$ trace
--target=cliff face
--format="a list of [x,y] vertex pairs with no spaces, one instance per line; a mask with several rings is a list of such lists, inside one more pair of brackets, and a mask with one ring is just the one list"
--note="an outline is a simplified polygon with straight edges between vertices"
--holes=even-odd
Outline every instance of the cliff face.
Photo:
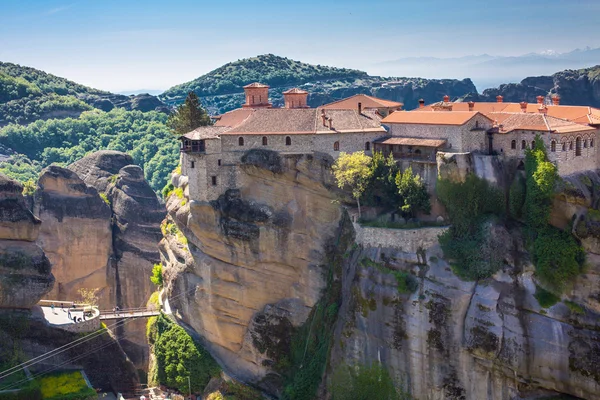
[[30,212],[22,195],[23,186],[0,173],[0,308],[29,308],[34,305],[51,290],[54,284],[54,277],[51,272],[51,265],[44,252],[35,242],[38,237],[41,221]]
[[[47,252],[56,272],[57,281],[54,290],[47,296],[59,300],[78,300],[80,288],[98,288],[100,309],[110,309],[117,305],[123,309],[143,307],[155,289],[149,280],[153,264],[160,261],[157,244],[160,239],[160,223],[166,213],[153,191],[144,179],[142,169],[134,165],[131,157],[123,153],[111,151],[101,151],[87,156],[66,168],[51,166],[44,170],[40,178],[34,200],[34,210],[42,221],[38,242]],[[145,320],[130,321],[118,334],[121,345],[138,368],[147,368],[148,352],[145,337]]]
[[546,96],[550,94],[559,94],[561,98],[561,104],[570,105],[588,105],[594,107],[600,107],[600,66],[578,70],[567,70],[558,72],[550,76],[528,77],[518,83],[501,84],[498,88],[487,89],[480,95],[470,95],[469,98],[478,101],[495,101],[497,95],[502,95],[505,102],[519,102],[524,101],[535,104],[537,96]]
[[[345,270],[343,303],[334,341],[335,346],[330,364],[336,366],[339,362],[368,364],[379,361],[388,368],[405,390],[418,399],[499,399],[529,398],[541,394],[566,393],[588,399],[600,399],[600,376],[598,372],[600,334],[599,330],[597,288],[590,293],[578,289],[591,277],[597,282],[598,264],[591,266],[587,276],[581,276],[572,295],[564,298],[578,301],[577,292],[595,305],[579,314],[560,302],[546,310],[542,309],[533,295],[536,290],[533,272],[518,232],[494,226],[494,241],[503,245],[499,250],[504,256],[505,267],[492,278],[481,283],[463,281],[456,276],[444,259],[437,243],[427,240],[429,228],[420,229],[421,253],[406,248],[400,240],[393,248],[367,245],[353,253],[354,263]],[[411,294],[399,294],[395,277],[386,271],[410,271],[419,283]],[[384,240],[388,230],[381,230],[380,237]],[[590,261],[595,262],[598,255],[589,254]],[[430,236],[437,237],[437,232],[432,231]]]
[[[207,347],[229,372],[241,380],[257,382],[267,374],[273,361],[266,348],[288,341],[293,327],[297,327],[305,321],[325,286],[322,265],[325,258],[324,243],[335,235],[342,212],[329,189],[332,182],[329,171],[332,160],[326,156],[280,156],[258,152],[247,158],[250,164],[242,166],[239,175],[243,183],[238,189],[226,191],[217,201],[210,203],[183,200],[172,194],[168,202],[169,222],[164,226],[165,238],[161,243],[167,291],[175,314],[202,336]],[[187,177],[174,175],[173,184],[187,192]]]
[[113,284],[114,276],[108,267],[112,249],[111,211],[109,206],[105,203],[94,188],[88,186],[73,172],[62,167],[50,166],[40,176],[34,202],[34,210],[42,222],[38,243],[45,251],[53,265],[53,271],[56,281],[54,289],[48,294],[48,298],[60,300],[79,300],[78,288],[99,288],[100,309],[109,309],[114,302]]
[[[587,251],[588,269],[556,305],[543,309],[534,296],[537,290],[534,270],[518,228],[490,224],[487,228],[494,239],[490,246],[503,257],[503,267],[492,279],[471,283],[457,278],[442,253],[436,240],[443,228],[424,228],[411,231],[355,227],[355,245],[332,250],[327,244],[337,235],[343,212],[335,200],[328,161],[314,156],[281,156],[254,154],[252,165],[240,166],[240,188],[226,192],[213,203],[200,203],[187,198],[187,177],[174,175],[172,181],[179,191],[171,196],[167,204],[169,215],[161,246],[168,297],[175,315],[197,332],[228,373],[247,382],[257,383],[274,395],[278,390],[265,384],[272,372],[274,356],[281,346],[289,347],[290,332],[307,320],[310,310],[323,294],[326,285],[322,266],[328,250],[344,255],[340,307],[328,365],[382,363],[403,389],[417,399],[505,400],[563,393],[590,399],[600,399],[600,318],[600,255],[595,213],[589,209],[599,201],[600,175],[570,178],[554,207],[553,222],[557,225],[572,220]],[[410,293],[400,292],[394,271],[408,272],[412,278]],[[500,184],[505,173],[488,164],[476,170]],[[479,161],[447,159],[442,170],[451,177],[462,162]]]

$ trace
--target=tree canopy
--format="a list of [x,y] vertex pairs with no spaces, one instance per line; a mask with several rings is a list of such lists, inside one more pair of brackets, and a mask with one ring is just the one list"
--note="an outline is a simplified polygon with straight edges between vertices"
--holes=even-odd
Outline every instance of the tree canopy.
[[361,215],[360,204],[360,198],[368,185],[373,172],[371,165],[371,158],[360,151],[361,152],[349,153],[341,152],[338,158],[333,165],[333,172],[339,187],[343,188],[347,186],[351,189],[352,195],[358,202],[359,216]]
[[169,117],[167,123],[172,132],[178,135],[182,135],[191,131],[201,126],[206,126],[211,124],[211,120],[206,110],[202,108],[198,97],[195,93],[190,91],[187,96],[185,102],[176,109]]

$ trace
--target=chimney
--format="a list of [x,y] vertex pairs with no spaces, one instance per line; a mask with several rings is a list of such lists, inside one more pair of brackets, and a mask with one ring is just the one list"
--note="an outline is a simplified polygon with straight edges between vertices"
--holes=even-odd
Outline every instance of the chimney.
[[358,102],[358,114],[361,114],[362,112],[362,103],[360,102]]
[[548,110],[546,105],[544,104],[540,106],[538,110],[540,112],[538,113],[547,114],[547,110]]
[[446,94],[443,98],[443,101],[446,103],[448,103],[450,100],[449,96],[447,95]]
[[326,118],[325,110],[323,109],[321,110],[321,114],[322,122],[323,126],[326,126],[326,122],[327,116]]
[[330,116],[328,119],[329,125],[329,129],[332,130],[333,128],[332,123],[332,119]]
[[503,96],[499,95],[496,97],[497,103],[502,103],[503,101]]
[[473,101],[469,101],[468,104],[469,111],[473,111],[475,103]]
[[419,99],[418,104],[419,102],[419,108],[423,108],[425,107],[425,103],[424,99]]
[[544,96],[538,96],[536,97],[537,101],[537,104],[543,104],[544,102]]
[[557,93],[556,95],[552,96],[552,101],[553,105],[557,106],[560,105],[560,97]]
[[521,102],[520,105],[521,111],[525,113],[527,112],[527,108],[528,104],[527,102]]

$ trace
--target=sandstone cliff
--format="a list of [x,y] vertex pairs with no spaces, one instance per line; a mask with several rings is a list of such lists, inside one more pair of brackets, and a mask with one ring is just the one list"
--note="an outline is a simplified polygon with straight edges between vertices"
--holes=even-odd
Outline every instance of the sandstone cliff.
[[[490,279],[478,282],[465,282],[455,275],[436,242],[441,228],[394,230],[354,226],[354,233],[341,230],[344,212],[333,189],[328,160],[315,155],[287,156],[264,152],[249,152],[238,174],[242,184],[209,204],[187,198],[187,176],[173,175],[172,182],[177,189],[167,202],[169,216],[163,227],[161,247],[167,293],[174,314],[197,333],[228,373],[276,396],[281,395],[282,354],[287,354],[293,335],[307,328],[329,329],[314,319],[323,305],[340,305],[327,369],[328,373],[337,365],[382,362],[403,389],[417,399],[509,400],[564,393],[590,399],[600,399],[600,318],[600,258],[596,230],[599,177],[596,173],[569,179],[554,208],[553,221],[558,227],[571,220],[588,253],[588,269],[558,303],[544,310],[534,296],[538,284],[518,226],[489,225],[497,253],[502,257],[504,267]],[[461,163],[469,163],[480,176],[501,184],[507,172],[484,160],[459,158],[439,160],[444,174],[455,174]],[[398,290],[398,270],[412,277],[409,291]],[[327,375],[321,387],[320,397],[326,397]],[[344,261],[326,266],[332,255]],[[322,299],[334,296],[333,302],[323,303]]]
[[[155,289],[149,280],[153,263],[160,261],[157,244],[160,239],[160,223],[166,214],[156,195],[144,179],[142,169],[133,164],[132,158],[124,153],[112,151],[101,151],[87,156],[66,168],[51,166],[42,172],[34,199],[34,210],[43,222],[38,242],[47,252],[56,272],[57,281],[54,290],[47,296],[59,300],[79,300],[78,290],[82,288],[99,288],[99,305],[101,309],[111,309],[117,304],[121,309],[143,307]],[[145,337],[145,321],[137,320],[129,323],[118,332],[121,344],[136,366],[143,369],[147,368],[148,352]]]
[[41,221],[32,214],[27,207],[22,194],[23,189],[22,185],[0,174],[0,308],[29,308],[34,305],[51,290],[54,284],[54,277],[51,272],[51,265],[44,252],[35,242],[38,237]]
[[[334,237],[342,212],[331,193],[330,156],[282,156],[269,152],[253,152],[247,159],[248,164],[241,167],[240,177],[245,183],[238,189],[226,191],[217,201],[209,203],[183,200],[173,194],[168,201],[169,221],[164,225],[165,239],[160,243],[170,303],[176,314],[204,338],[206,346],[231,374],[246,381],[257,382],[266,376],[273,361],[264,344],[289,340],[293,327],[298,327],[306,320],[311,309],[319,299],[325,284],[322,264],[326,257],[324,243]],[[173,175],[174,186],[187,192],[187,177]],[[279,336],[271,334],[268,328],[273,325],[280,325]]]

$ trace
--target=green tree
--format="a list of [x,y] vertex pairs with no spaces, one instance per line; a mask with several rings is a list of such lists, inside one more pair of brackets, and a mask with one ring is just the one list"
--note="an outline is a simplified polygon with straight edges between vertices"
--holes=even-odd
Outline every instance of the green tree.
[[161,262],[156,264],[155,263],[152,270],[152,274],[150,278],[151,282],[157,286],[162,286],[163,284],[163,277],[162,273],[163,271]]
[[412,171],[412,167],[408,167],[402,172],[397,173],[395,180],[398,192],[402,199],[402,204],[400,208],[403,214],[413,216],[419,211],[429,213],[431,209],[430,199],[425,185],[418,174],[414,175]]
[[352,195],[356,200],[358,205],[359,219],[361,216],[360,198],[364,192],[368,184],[373,172],[371,168],[371,157],[365,155],[363,151],[352,153],[341,152],[340,155],[333,165],[333,172],[339,188],[343,188],[347,186],[351,189]]
[[373,153],[371,165],[372,175],[367,188],[365,191],[364,202],[369,205],[386,207],[387,208],[396,208],[401,199],[398,192],[395,179],[399,169],[391,153],[386,158],[381,151]]
[[172,132],[178,135],[182,135],[195,129],[201,126],[206,126],[211,124],[211,120],[207,112],[201,105],[198,96],[192,91],[190,91],[184,103],[178,107],[176,111],[169,116],[167,123]]

